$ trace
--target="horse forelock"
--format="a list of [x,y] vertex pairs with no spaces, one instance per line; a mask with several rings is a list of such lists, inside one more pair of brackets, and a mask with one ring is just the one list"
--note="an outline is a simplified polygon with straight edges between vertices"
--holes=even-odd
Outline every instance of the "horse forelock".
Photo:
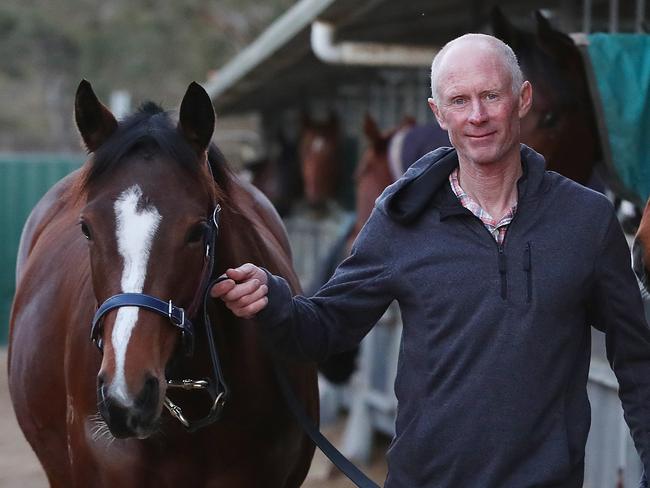
[[194,149],[177,128],[169,113],[153,102],[145,102],[134,114],[120,122],[117,130],[103,145],[98,148],[87,163],[81,176],[78,191],[85,192],[90,184],[96,183],[125,161],[128,157],[140,151],[144,162],[160,155],[175,162],[191,176],[205,181],[214,200],[223,198],[232,175],[232,173],[225,158],[216,145],[211,144],[207,153],[207,161],[201,159]]

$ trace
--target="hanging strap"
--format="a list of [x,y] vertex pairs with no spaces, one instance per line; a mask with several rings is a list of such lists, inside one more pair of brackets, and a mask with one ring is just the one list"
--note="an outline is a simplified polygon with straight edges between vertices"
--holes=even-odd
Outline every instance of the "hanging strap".
[[292,413],[303,429],[312,440],[317,447],[329,458],[331,462],[359,488],[378,488],[380,487],[371,480],[324,437],[312,420],[307,414],[294,393],[291,386],[288,381],[286,376],[278,364],[275,364],[275,371],[277,379],[288,406]]

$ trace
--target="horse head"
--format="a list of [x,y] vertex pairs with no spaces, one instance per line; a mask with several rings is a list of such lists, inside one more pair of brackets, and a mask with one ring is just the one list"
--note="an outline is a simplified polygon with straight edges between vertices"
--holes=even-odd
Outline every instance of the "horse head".
[[299,147],[299,156],[303,181],[304,195],[307,202],[311,205],[319,205],[335,195],[340,167],[339,156],[339,127],[338,120],[335,114],[331,113],[327,121],[321,122],[314,122],[304,115],[303,119]]
[[[82,184],[86,202],[80,216],[80,231],[87,240],[93,290],[98,304],[117,294],[145,294],[187,308],[196,300],[206,260],[206,234],[215,203],[221,198],[209,169],[208,150],[216,117],[208,94],[196,83],[190,85],[183,99],[177,125],[156,104],[148,103],[130,117],[118,122],[107,108],[99,101],[88,82],[82,81],[76,94],[75,117],[79,131],[91,156],[86,166]],[[115,437],[146,437],[154,431],[162,409],[167,387],[165,369],[180,345],[180,333],[165,316],[136,306],[121,306],[105,313],[94,338],[102,344],[103,355],[97,382],[98,405],[101,414]]]
[[356,200],[355,204],[356,216],[355,227],[351,241],[355,237],[368,218],[374,206],[375,201],[385,188],[395,180],[389,166],[389,145],[393,137],[398,131],[408,129],[416,123],[412,117],[405,117],[399,126],[384,132],[380,130],[376,122],[367,112],[364,117],[363,128],[367,143],[367,147],[361,157],[355,171]]
[[521,130],[522,141],[544,155],[548,168],[583,184],[589,180],[595,163],[601,156],[599,139],[594,108],[590,95],[584,61],[578,48],[569,36],[553,28],[545,17],[539,12],[535,13],[536,29],[535,33],[523,31],[512,24],[497,7],[492,13],[492,27],[494,35],[509,45],[517,55],[525,77],[533,86],[533,102],[531,110],[522,121]]

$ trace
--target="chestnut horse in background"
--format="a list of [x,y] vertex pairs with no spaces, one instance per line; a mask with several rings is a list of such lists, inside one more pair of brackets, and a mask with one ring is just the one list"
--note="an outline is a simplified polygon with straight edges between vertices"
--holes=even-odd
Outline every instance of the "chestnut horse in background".
[[[354,173],[355,189],[355,222],[329,253],[321,264],[317,279],[317,285],[322,285],[328,280],[340,262],[348,256],[354,241],[373,210],[375,201],[385,188],[395,180],[389,164],[389,144],[394,135],[399,131],[406,130],[414,125],[413,119],[407,117],[397,128],[382,132],[373,118],[366,112],[363,127],[367,145]],[[336,384],[345,383],[356,368],[357,347],[349,351],[334,355],[319,364],[319,370],[331,381]]]
[[[314,447],[290,415],[274,375],[274,364],[254,322],[235,318],[219,303],[205,301],[208,329],[190,331],[188,320],[201,324],[202,312],[184,318],[180,307],[193,311],[205,296],[204,281],[244,262],[255,262],[286,278],[296,292],[300,288],[291,267],[286,236],[276,212],[262,194],[233,176],[216,147],[210,145],[215,120],[210,98],[199,85],[191,83],[183,99],[177,125],[157,106],[148,102],[134,115],[118,123],[84,80],[79,86],[75,102],[76,123],[91,156],[80,170],[68,176],[40,201],[23,230],[17,270],[18,283],[11,316],[9,363],[10,393],[19,424],[43,466],[52,487],[143,487],[152,486],[271,487],[292,488],[300,486],[309,469]],[[222,376],[229,386],[227,400],[207,401],[203,392],[170,392],[169,380],[211,376],[209,341],[215,335]],[[318,420],[318,396],[314,364],[281,363],[299,400],[314,420]],[[169,314],[126,304],[107,311],[93,335],[104,354],[99,353],[88,338],[95,309],[109,297],[126,293],[169,301]],[[192,433],[163,411],[171,395],[189,419],[196,419],[218,405],[221,419]],[[193,331],[196,341],[193,355],[184,342]],[[216,226],[222,231],[211,241]],[[222,209],[219,223],[216,206]],[[202,382],[192,381],[190,389]]]
[[303,113],[301,131],[298,149],[298,155],[303,184],[303,196],[308,205],[320,205],[329,199],[335,198],[338,187],[342,164],[341,157],[341,142],[338,119],[336,114],[332,112],[325,121],[314,121]]

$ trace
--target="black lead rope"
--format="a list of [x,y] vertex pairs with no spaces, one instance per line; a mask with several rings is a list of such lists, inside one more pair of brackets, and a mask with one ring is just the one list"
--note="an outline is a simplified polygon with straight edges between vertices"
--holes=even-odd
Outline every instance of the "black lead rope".
[[292,413],[303,429],[312,440],[317,447],[329,458],[331,462],[359,488],[380,488],[370,479],[356,466],[348,459],[326,438],[323,435],[310,417],[308,416],[300,402],[296,397],[285,375],[280,366],[276,363],[275,368],[275,374],[286,402]]

